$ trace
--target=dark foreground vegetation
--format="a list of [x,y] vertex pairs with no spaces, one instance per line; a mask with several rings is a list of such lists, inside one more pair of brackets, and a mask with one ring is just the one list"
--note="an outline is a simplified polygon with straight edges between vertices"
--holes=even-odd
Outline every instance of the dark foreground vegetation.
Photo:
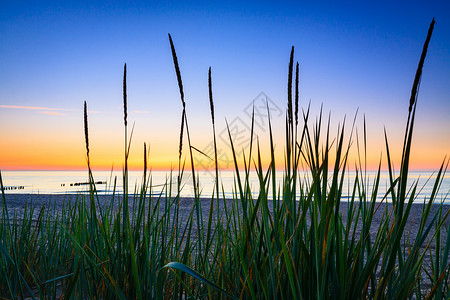
[[[173,42],[169,37],[183,107],[181,122],[178,182],[168,182],[160,197],[151,197],[151,173],[147,171],[147,153],[144,154],[142,184],[133,192],[128,191],[128,156],[130,144],[127,120],[126,64],[124,70],[124,107],[125,147],[123,181],[123,192],[117,195],[112,190],[111,204],[100,203],[90,166],[87,106],[85,102],[85,134],[90,194],[78,194],[76,201],[65,203],[62,210],[28,207],[21,216],[9,212],[2,182],[0,237],[0,298],[87,299],[249,298],[254,299],[366,299],[449,298],[450,280],[449,260],[450,244],[448,209],[437,196],[448,162],[444,161],[435,178],[434,188],[431,194],[421,198],[418,183],[407,184],[418,89],[424,61],[434,25],[434,19],[429,29],[412,87],[399,173],[393,171],[387,136],[385,148],[390,180],[388,188],[380,187],[380,167],[375,178],[367,178],[365,170],[366,136],[356,137],[358,150],[357,176],[348,196],[342,193],[349,165],[348,158],[352,137],[345,137],[343,124],[335,138],[331,137],[329,126],[324,127],[321,114],[312,126],[309,121],[309,108],[299,113],[299,75],[298,62],[294,71],[294,51],[292,47],[289,66],[283,179],[281,187],[277,184],[272,133],[269,117],[270,146],[265,151],[253,137],[242,162],[238,162],[230,133],[230,139],[236,172],[233,199],[225,199],[218,172],[217,154],[212,158],[216,163],[215,191],[206,214],[200,196],[197,176],[192,177],[195,194],[189,214],[180,213],[180,191],[184,168],[182,146],[186,132],[192,174],[196,174],[193,151],[199,153],[190,140],[181,75]],[[415,234],[411,235],[409,229],[411,208],[420,198],[423,203],[420,214],[415,220]],[[213,97],[210,68],[208,79],[213,135],[215,146],[215,127]],[[249,176],[258,176],[259,191],[256,197],[250,191]],[[263,168],[260,152],[269,151],[271,162]],[[311,175],[307,179],[299,175],[300,168],[306,165]],[[381,193],[385,204],[375,201]],[[39,210],[37,218],[32,216]]]

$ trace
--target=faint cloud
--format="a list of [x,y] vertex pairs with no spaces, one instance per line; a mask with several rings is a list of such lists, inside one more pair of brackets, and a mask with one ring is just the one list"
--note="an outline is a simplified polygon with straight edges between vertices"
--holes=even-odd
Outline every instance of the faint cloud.
[[6,108],[17,109],[36,110],[55,111],[70,111],[73,109],[55,108],[42,107],[26,106],[8,105],[0,105],[0,108]]
[[68,114],[65,113],[61,113],[53,111],[40,111],[37,113],[44,114],[58,116],[63,116]]
[[142,111],[137,110],[133,111],[134,113],[139,114],[147,114],[150,112],[146,111]]
[[13,109],[31,110],[35,110],[39,112],[36,113],[59,116],[66,115],[68,115],[66,113],[62,113],[62,111],[73,111],[73,109],[57,108],[44,107],[34,106],[30,106],[10,105],[0,105],[0,108]]

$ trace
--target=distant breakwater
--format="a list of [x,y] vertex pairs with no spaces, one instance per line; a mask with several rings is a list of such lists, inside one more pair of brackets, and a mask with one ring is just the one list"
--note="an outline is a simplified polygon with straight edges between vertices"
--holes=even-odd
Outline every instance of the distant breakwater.
[[[23,185],[16,185],[14,186],[4,186],[3,189],[5,191],[21,190],[25,190],[27,186]],[[67,183],[61,183],[60,186],[63,187],[69,186],[72,187],[83,186],[87,186],[91,183],[87,182],[77,182],[73,183],[65,184]],[[93,183],[96,185],[108,184],[107,183],[106,181],[97,181]]]
[[[78,182],[76,183],[70,183],[70,186],[81,186],[88,185],[91,183],[89,182]],[[98,181],[93,183],[96,185],[104,184],[108,184],[107,183],[106,181]],[[62,183],[61,185],[62,187],[66,186],[66,184]]]
[[3,189],[6,190],[21,190],[25,189],[25,186],[4,186]]

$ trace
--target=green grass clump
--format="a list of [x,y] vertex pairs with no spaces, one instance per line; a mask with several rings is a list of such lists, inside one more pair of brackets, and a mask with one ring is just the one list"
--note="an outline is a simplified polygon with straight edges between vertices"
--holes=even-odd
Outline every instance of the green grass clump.
[[[321,113],[313,127],[309,126],[309,108],[299,117],[299,65],[296,63],[294,80],[294,47],[291,51],[288,75],[288,95],[286,121],[285,165],[281,187],[276,177],[273,135],[269,116],[270,165],[263,167],[259,142],[254,146],[252,117],[251,141],[247,155],[243,156],[242,171],[229,133],[235,168],[235,187],[232,199],[225,199],[219,176],[216,143],[211,68],[208,73],[208,84],[214,143],[215,179],[214,191],[206,209],[202,204],[194,163],[194,153],[205,155],[191,144],[181,75],[173,40],[169,37],[182,104],[178,176],[175,191],[170,178],[158,197],[152,197],[151,173],[147,173],[147,147],[144,143],[144,168],[142,184],[133,191],[128,191],[128,159],[132,133],[128,138],[127,114],[126,64],[124,68],[123,90],[125,139],[124,146],[123,193],[116,193],[115,186],[106,201],[97,193],[90,165],[87,104],[83,105],[89,185],[89,193],[76,195],[76,199],[67,199],[59,211],[50,206],[40,208],[38,218],[33,218],[36,208],[27,206],[22,216],[9,212],[0,173],[2,200],[0,235],[0,299],[10,298],[71,299],[85,298],[94,299],[244,298],[257,299],[364,299],[449,298],[450,273],[449,266],[450,242],[448,214],[437,195],[448,164],[445,160],[436,176],[433,191],[424,201],[415,236],[409,236],[407,223],[414,202],[419,196],[418,182],[407,184],[418,89],[425,57],[434,24],[432,20],[413,84],[399,175],[395,173],[392,166],[387,138],[386,148],[389,171],[389,185],[384,193],[380,187],[380,165],[374,179],[369,180],[360,157],[356,167],[356,177],[348,199],[344,203],[343,187],[347,178],[348,158],[352,136],[346,141],[344,133],[345,123],[338,130],[336,138],[330,137],[329,122],[324,133]],[[186,130],[194,191],[191,212],[186,216],[180,212],[183,172],[182,145]],[[250,177],[257,176],[259,186],[256,197],[251,191]],[[309,178],[301,177],[301,165],[306,165],[310,174]],[[365,162],[366,136],[364,127],[362,156]],[[373,222],[376,214],[381,215],[379,222]],[[383,202],[377,202],[378,195],[383,195]],[[330,158],[333,150],[335,158]]]

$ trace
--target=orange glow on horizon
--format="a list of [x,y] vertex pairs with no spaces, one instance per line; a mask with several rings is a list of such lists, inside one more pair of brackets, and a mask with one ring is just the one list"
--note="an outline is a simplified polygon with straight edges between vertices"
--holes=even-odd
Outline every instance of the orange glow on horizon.
[[[37,170],[42,171],[46,170],[51,171],[64,171],[87,170],[87,162],[82,159],[69,161],[62,158],[42,161],[22,160],[20,163],[16,162],[9,163],[2,161],[0,166],[0,170],[9,171],[19,170],[22,171],[30,171]],[[412,155],[410,165],[410,170],[415,171],[438,171],[445,158],[439,159],[417,160],[417,156]],[[178,170],[178,160],[171,161],[167,160],[149,160],[147,167],[148,170],[163,171]],[[91,161],[91,167],[93,170],[106,171],[123,169],[123,162],[117,163]],[[138,171],[143,170],[143,161],[130,160],[127,167],[132,171]],[[373,171],[377,171],[379,164],[379,161],[367,161],[367,169]],[[212,171],[215,169],[210,166],[206,167],[202,167],[194,163],[196,171]],[[284,162],[278,160],[276,167],[277,171],[284,171]],[[234,165],[227,167],[219,167],[220,171],[235,171]],[[381,163],[381,170],[386,171],[388,167],[385,157]],[[262,164],[265,171],[269,168],[269,159],[264,159]],[[187,172],[191,170],[190,164],[187,159],[184,167]],[[397,171],[400,166],[400,161],[394,161],[393,166]],[[355,163],[347,164],[349,170],[355,170]],[[330,159],[329,166],[330,171],[333,168],[334,162]],[[241,161],[238,166],[241,171],[245,168]],[[309,170],[304,163],[303,167],[299,167],[300,170],[304,169]],[[253,163],[250,169],[254,169]]]
[[[6,131],[2,141],[8,141],[0,146],[0,170],[87,170],[85,143],[81,127],[66,130],[58,126],[59,121],[47,125],[48,135],[42,136],[40,130],[36,130],[32,127],[18,127],[14,135]],[[124,149],[122,137],[115,135],[115,130],[93,130],[102,123],[93,123],[90,139],[90,154],[91,166],[93,170],[122,170],[124,163]],[[410,170],[416,170],[431,171],[439,169],[445,157],[445,149],[450,149],[449,141],[441,139],[436,142],[430,141],[436,137],[424,138],[422,134],[414,139],[410,162]],[[151,146],[148,152],[148,169],[165,171],[178,168],[178,140],[176,135],[170,136],[165,133],[153,138],[154,142],[146,143]],[[384,143],[377,140],[377,136],[368,140],[367,165],[367,170],[377,170],[381,158],[381,170],[387,170],[386,153]],[[128,164],[130,170],[143,170],[143,148],[144,134],[135,136],[132,142]],[[284,131],[278,130],[279,136],[274,136],[276,166],[277,170],[284,170]],[[214,170],[213,154],[207,152],[208,157],[194,150],[194,162],[196,171]],[[400,168],[401,154],[401,145],[402,136],[393,136],[390,145],[391,160],[396,169]],[[220,150],[222,154],[226,153],[226,159],[219,157],[219,170],[235,170],[231,150],[228,145],[223,144]],[[266,137],[260,136],[260,143],[263,169],[267,170],[270,163],[270,145]],[[355,141],[351,147],[347,165],[350,170],[355,169],[355,165],[359,165]],[[191,170],[188,147],[185,143],[183,147],[183,153],[182,164],[185,160],[185,170]],[[330,149],[329,168],[333,169],[333,160],[335,149]],[[244,170],[242,152],[237,157],[239,169]],[[208,141],[197,140],[198,148],[203,149],[201,145],[207,145]],[[257,152],[254,148],[252,160],[256,158]],[[362,157],[361,162],[363,169],[365,165]],[[248,161],[248,149],[245,154]],[[252,170],[255,164],[251,162]]]

